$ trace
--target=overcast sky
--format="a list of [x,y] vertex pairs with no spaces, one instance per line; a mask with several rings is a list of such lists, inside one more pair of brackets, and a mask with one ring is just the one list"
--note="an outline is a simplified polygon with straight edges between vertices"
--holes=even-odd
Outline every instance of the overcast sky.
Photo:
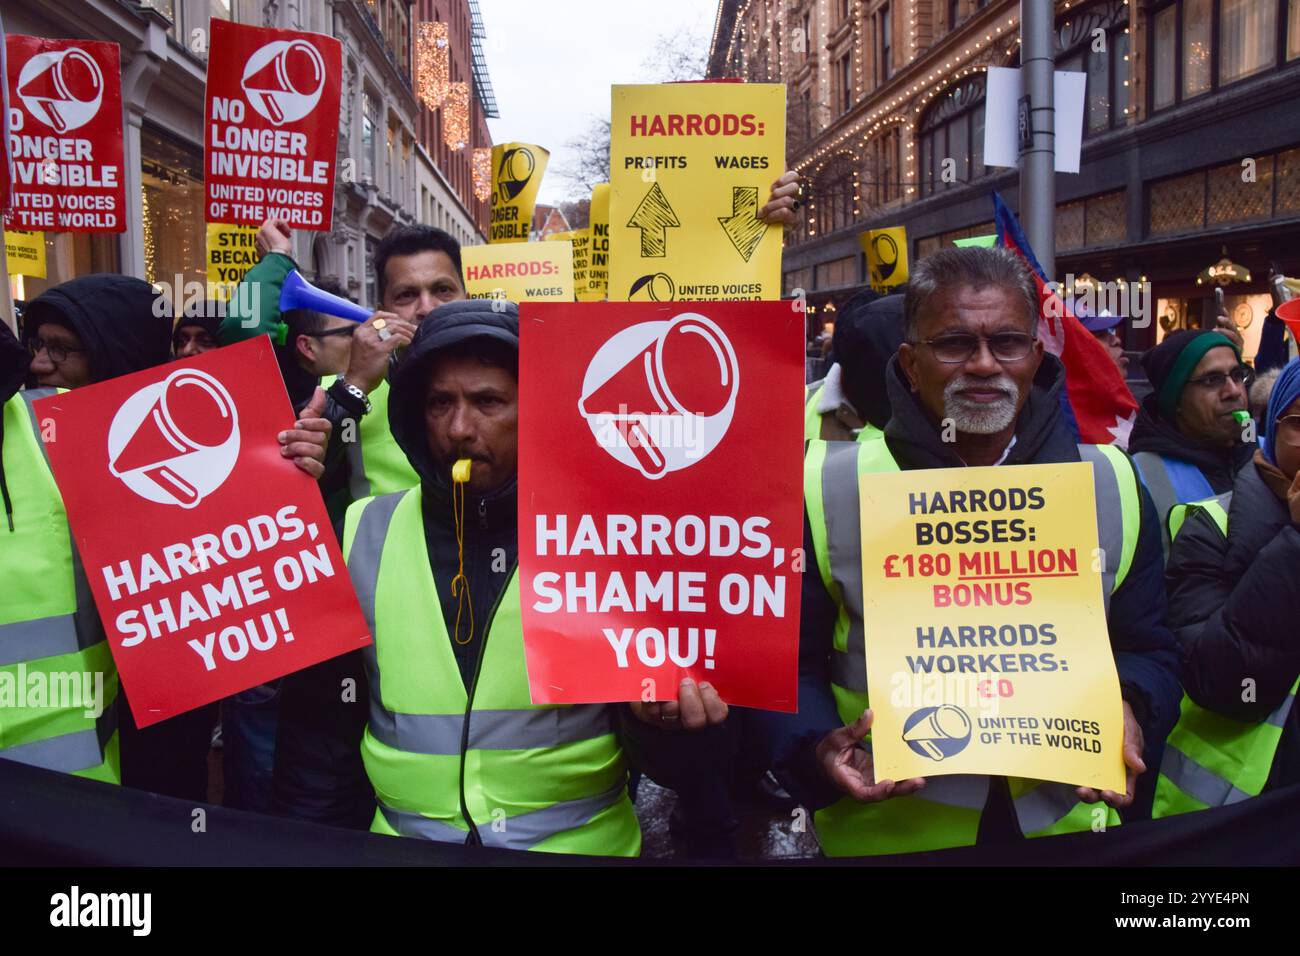
[[563,144],[584,134],[594,116],[609,117],[611,84],[649,82],[658,78],[644,65],[658,37],[688,30],[703,49],[710,41],[717,4],[712,0],[479,0],[486,30],[485,51],[500,118],[488,121],[494,142],[522,141],[539,145],[551,151],[548,169],[540,190],[539,201],[552,204],[566,198],[583,198],[553,171],[571,159]]

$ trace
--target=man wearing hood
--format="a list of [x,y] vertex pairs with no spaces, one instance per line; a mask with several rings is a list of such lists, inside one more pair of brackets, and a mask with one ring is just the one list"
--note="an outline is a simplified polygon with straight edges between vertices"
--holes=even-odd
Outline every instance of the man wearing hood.
[[361,653],[366,673],[351,701],[338,702],[350,655],[289,678],[277,745],[275,788],[282,810],[322,822],[356,825],[366,815],[373,831],[464,844],[602,855],[637,855],[641,834],[627,793],[627,738],[720,724],[728,711],[711,685],[683,681],[679,702],[624,705],[533,706],[528,693],[517,576],[518,312],[514,304],[476,300],[443,305],[421,324],[393,377],[388,413],[392,435],[420,479],[415,488],[353,503],[346,516],[343,543],[347,564],[375,643]]
[[[117,675],[84,572],[71,539],[62,500],[45,456],[44,436],[31,405],[38,399],[55,393],[54,388],[76,388],[161,365],[171,360],[171,308],[148,282],[119,274],[95,274],[62,283],[33,300],[25,310],[24,350],[1,324],[0,336],[0,485],[6,517],[0,528],[0,606],[0,666],[16,679],[19,669],[104,674],[105,701],[98,717],[87,717],[82,708],[0,709],[0,757],[143,789],[201,800],[206,799],[206,758],[215,708],[204,708],[139,731],[124,699],[117,699]],[[318,418],[323,392],[314,412],[308,412],[298,427],[279,434],[285,455],[314,477],[320,476],[329,424]],[[19,391],[17,386],[30,376],[40,387]]]
[[1177,330],[1142,356],[1141,363],[1155,390],[1143,400],[1128,446],[1158,512],[1164,548],[1168,550],[1167,517],[1175,504],[1201,500],[1230,491],[1237,473],[1249,462],[1257,446],[1252,433],[1242,422],[1249,421],[1248,394],[1255,373],[1241,361],[1240,345],[1216,330]]
[[[1164,624],[1165,605],[1159,540],[1151,505],[1125,455],[1111,446],[1076,445],[1060,408],[1064,371],[1036,337],[1039,304],[1032,282],[1017,259],[1001,248],[945,249],[915,266],[905,298],[906,340],[885,372],[892,414],[880,442],[809,442],[805,472],[805,550],[818,557],[806,563],[801,601],[799,714],[765,714],[774,768],[788,790],[814,813],[816,831],[828,856],[898,853],[1090,829],[1094,817],[1088,804],[1102,799],[1113,808],[1133,803],[1137,775],[1145,772],[1144,743],[1161,741],[1176,718],[1179,693],[1174,638]],[[875,780],[867,737],[871,726],[865,667],[866,629],[875,623],[864,619],[858,475],[868,472],[1077,461],[1093,466],[1109,633],[1123,696],[1126,793],[1100,792],[1040,781],[969,775],[892,782]]]
[[903,340],[903,295],[897,293],[882,297],[870,290],[854,296],[843,308],[834,329],[832,351],[834,362],[824,380],[806,386],[805,439],[862,441],[881,437],[881,431],[890,418],[889,400],[885,388],[885,368]]
[[93,274],[62,283],[32,300],[25,310],[23,342],[32,354],[30,373],[40,387],[75,388],[162,364],[171,358],[171,308],[147,281],[117,274]]

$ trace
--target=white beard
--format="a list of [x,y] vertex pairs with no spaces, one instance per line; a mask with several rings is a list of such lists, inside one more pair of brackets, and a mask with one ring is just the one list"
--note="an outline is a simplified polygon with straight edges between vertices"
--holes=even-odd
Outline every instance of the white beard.
[[[948,382],[944,390],[944,416],[953,421],[957,431],[972,434],[995,434],[1008,428],[1015,420],[1019,398],[1019,390],[1014,380],[1004,374],[989,379],[979,378],[962,374]],[[1005,393],[1004,398],[992,403],[972,403],[962,398],[957,392],[974,386],[999,389]]]

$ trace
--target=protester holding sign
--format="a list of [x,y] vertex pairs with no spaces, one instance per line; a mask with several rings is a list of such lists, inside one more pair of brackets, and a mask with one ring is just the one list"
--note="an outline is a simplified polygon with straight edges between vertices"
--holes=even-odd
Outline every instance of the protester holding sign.
[[1300,359],[1286,366],[1273,389],[1264,418],[1264,440],[1253,461],[1239,472],[1230,492],[1189,507],[1175,505],[1169,521],[1176,532],[1167,574],[1171,622],[1185,655],[1184,680],[1187,690],[1180,718],[1166,745],[1156,795],[1156,817],[1234,803],[1264,791],[1300,782],[1300,712],[1293,706],[1300,672],[1300,649],[1293,623],[1300,614],[1300,417]]
[[[409,344],[417,324],[439,304],[466,298],[461,275],[460,247],[454,238],[440,229],[423,225],[395,227],[379,244],[374,257],[381,309],[353,331],[346,370],[329,385],[324,415],[335,426],[327,459],[325,487],[344,486],[344,504],[362,497],[411,487],[417,480],[388,431],[386,412],[388,392],[387,376],[399,348]],[[272,219],[259,229],[255,247],[263,259],[247,274],[241,286],[250,292],[233,295],[220,328],[223,343],[278,330],[281,325],[279,306],[284,280],[296,265],[290,256],[292,232],[285,221]]]
[[[56,392],[52,387],[13,391],[29,370],[20,349],[0,345],[0,383],[6,383],[3,426],[0,430],[0,483],[5,489],[7,533],[12,538],[0,547],[0,576],[22,603],[0,603],[0,660],[0,715],[8,715],[0,725],[1,754],[11,759],[165,793],[205,800],[206,756],[212,715],[198,711],[139,732],[124,699],[117,700],[117,673],[82,564],[69,532],[62,496],[51,475],[47,452],[60,437],[56,422],[40,417],[33,403]],[[123,276],[101,275],[72,280],[46,292],[28,306],[24,338],[33,357],[29,365],[41,384],[75,389],[164,364],[169,358],[170,306],[144,281]],[[46,681],[76,673],[93,682],[94,700],[83,693],[85,707],[29,708],[4,697],[23,684],[24,670],[29,681],[38,672]],[[282,432],[281,443],[305,472],[319,474],[329,423],[304,421],[304,429]],[[103,435],[67,431],[64,442],[103,441]],[[16,642],[19,633],[31,641],[25,646]]]
[[[886,372],[892,413],[881,442],[810,442],[805,468],[806,546],[810,556],[802,590],[800,714],[790,719],[764,713],[775,770],[795,796],[814,809],[817,832],[827,855],[895,853],[1089,828],[1100,823],[1084,804],[1102,799],[1114,808],[1133,802],[1137,775],[1145,771],[1144,741],[1162,741],[1176,715],[1176,647],[1166,625],[1159,538],[1148,496],[1139,488],[1131,463],[1116,449],[1075,444],[1060,409],[1063,370],[1035,338],[1039,300],[1022,266],[1000,249],[943,250],[914,267],[906,298],[907,338]],[[1123,758],[1129,774],[1125,793],[1101,793],[1037,781],[962,775],[897,781],[875,779],[870,746],[861,744],[872,728],[865,657],[871,620],[864,620],[858,474],[879,471],[1081,460],[1093,463],[1104,578],[1110,582],[1107,623],[1124,702]]]
[[[359,501],[349,509],[343,541],[348,567],[375,640],[359,684],[344,666],[325,666],[290,678],[277,748],[276,791],[279,804],[290,815],[353,826],[365,805],[362,782],[367,775],[379,802],[370,829],[439,841],[586,854],[637,855],[641,834],[628,797],[622,739],[629,734],[656,735],[666,719],[688,729],[719,723],[727,713],[716,693],[684,683],[679,702],[640,706],[641,723],[625,708],[602,705],[534,707],[528,693],[517,573],[518,313],[513,303],[472,301],[442,306],[423,322],[394,378],[388,412],[392,434],[421,480],[414,489]],[[361,694],[340,694],[340,680],[352,680]]]

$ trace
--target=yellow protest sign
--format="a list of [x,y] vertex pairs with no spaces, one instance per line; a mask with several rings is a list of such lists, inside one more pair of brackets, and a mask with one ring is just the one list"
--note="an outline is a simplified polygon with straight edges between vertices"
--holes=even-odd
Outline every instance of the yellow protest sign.
[[871,288],[878,292],[885,292],[908,281],[909,274],[906,229],[902,226],[862,232],[858,238],[867,258],[869,281]]
[[492,185],[489,236],[489,243],[504,243],[525,242],[529,240],[536,199],[549,157],[548,151],[536,145],[520,143],[498,144],[492,148]]
[[861,480],[863,590],[868,690],[875,716],[871,737],[876,780],[968,773],[1013,776],[1124,792],[1122,700],[1104,612],[1091,465],[1074,463],[925,470],[863,475]]
[[258,261],[254,242],[258,227],[209,222],[207,226],[206,251],[206,269],[209,294],[215,299],[228,300],[235,287]]
[[600,301],[605,299],[608,289],[610,185],[606,182],[593,187],[589,208],[590,247],[587,278],[587,291],[591,301]]
[[8,274],[42,278],[47,278],[45,242],[44,232],[23,232],[5,230],[4,240]]
[[470,299],[501,298],[515,302],[545,301],[549,300],[574,301],[574,282],[571,243],[563,240],[519,244],[464,246],[461,251],[466,292]]
[[623,301],[653,298],[685,300],[775,300],[780,298],[782,227],[761,222],[756,215],[769,198],[772,184],[783,172],[785,141],[785,86],[780,84],[702,83],[612,87],[609,300]]
[[592,230],[588,228],[573,231],[573,261],[576,295],[578,301],[598,301],[604,297],[593,292],[590,286],[590,255],[592,236]]

